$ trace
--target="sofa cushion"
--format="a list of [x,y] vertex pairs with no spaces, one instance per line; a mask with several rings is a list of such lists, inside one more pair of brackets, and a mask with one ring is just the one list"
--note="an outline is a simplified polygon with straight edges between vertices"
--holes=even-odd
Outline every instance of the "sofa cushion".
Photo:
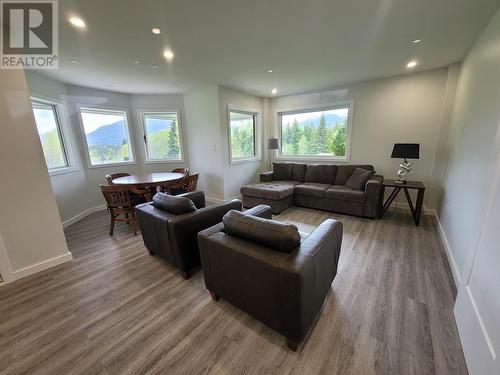
[[334,184],[337,185],[345,185],[353,173],[356,168],[361,168],[361,169],[373,171],[374,169],[372,165],[340,165],[338,166],[337,167],[337,171]]
[[335,179],[337,166],[324,164],[322,165],[308,164],[307,167],[305,177],[305,182],[316,183],[328,184],[332,185]]
[[364,192],[360,190],[356,190],[346,186],[335,185],[326,190],[325,195],[326,199],[335,200],[349,201],[356,202],[363,202],[365,198]]
[[278,200],[283,199],[289,196],[293,195],[295,182],[290,183],[286,181],[281,183],[281,182],[258,183],[245,185],[241,187],[240,191],[242,195],[273,200]]
[[169,195],[164,193],[158,193],[153,197],[153,201],[152,205],[155,207],[173,214],[183,214],[192,212],[196,211],[196,207],[193,202],[189,198]]
[[284,180],[288,181],[293,179],[292,178],[292,174],[291,170],[292,168],[292,164],[290,163],[278,163],[274,162],[273,165],[273,180],[279,181]]
[[345,187],[349,187],[356,190],[364,190],[366,183],[375,173],[374,171],[366,170],[360,168],[356,168],[351,176],[346,183]]
[[251,215],[245,215],[244,213],[234,210],[230,210],[223,218],[224,229],[225,233],[234,236],[272,248],[286,253],[290,253],[300,244],[301,238],[298,229],[295,225],[258,217]]
[[291,169],[291,175],[292,173],[291,179],[294,181],[304,182],[305,181],[305,177],[307,165],[305,164],[301,164],[293,163]]
[[311,183],[301,183],[303,184],[296,185],[295,188],[295,193],[301,195],[309,196],[313,197],[324,198],[325,196],[325,191],[331,187],[331,184]]

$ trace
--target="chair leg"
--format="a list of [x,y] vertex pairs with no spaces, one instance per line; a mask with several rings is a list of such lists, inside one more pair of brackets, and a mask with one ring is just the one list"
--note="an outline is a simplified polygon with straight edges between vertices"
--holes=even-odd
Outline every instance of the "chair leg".
[[109,235],[112,236],[113,236],[115,221],[115,216],[112,212],[111,214],[111,218],[110,229]]
[[287,344],[288,348],[294,351],[297,351],[299,344],[291,340],[287,339]]
[[209,291],[212,299],[215,301],[218,301],[220,297],[214,292],[213,291]]
[[187,271],[181,271],[181,275],[184,280],[188,280],[189,279],[189,275]]

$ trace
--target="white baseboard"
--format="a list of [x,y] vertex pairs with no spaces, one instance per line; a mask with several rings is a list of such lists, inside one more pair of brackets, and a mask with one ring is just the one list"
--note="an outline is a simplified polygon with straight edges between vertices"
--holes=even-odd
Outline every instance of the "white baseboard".
[[69,261],[73,259],[72,255],[68,250],[65,254],[52,258],[30,266],[17,270],[12,272],[12,277],[13,281],[29,276],[47,269]]
[[461,274],[455,259],[445,232],[443,227],[436,212],[434,212],[437,221],[438,227],[438,231],[439,235],[447,256],[452,272],[456,287],[458,289],[461,283]]
[[63,228],[65,228],[73,224],[95,212],[101,211],[106,209],[106,205],[101,205],[94,207],[87,210],[63,222],[62,223]]

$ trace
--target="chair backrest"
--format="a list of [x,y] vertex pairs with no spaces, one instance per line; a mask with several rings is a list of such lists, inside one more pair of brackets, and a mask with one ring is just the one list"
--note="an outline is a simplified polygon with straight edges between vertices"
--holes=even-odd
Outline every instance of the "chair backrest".
[[132,208],[132,205],[130,199],[128,190],[126,186],[116,185],[100,185],[101,190],[107,205],[110,208]]
[[188,168],[176,168],[172,170],[172,173],[181,173],[187,176],[189,175],[190,169]]
[[114,173],[106,175],[105,176],[106,182],[107,180],[108,185],[113,185],[113,180],[117,178],[128,176],[130,176],[130,174],[125,172],[121,172],[117,173]]
[[183,179],[184,189],[189,192],[195,191],[197,187],[197,182],[199,177],[199,173],[197,172],[193,174],[188,176],[187,176]]

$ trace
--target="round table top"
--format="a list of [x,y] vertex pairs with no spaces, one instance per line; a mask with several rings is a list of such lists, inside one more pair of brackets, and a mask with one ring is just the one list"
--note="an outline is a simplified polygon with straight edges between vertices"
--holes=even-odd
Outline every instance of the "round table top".
[[181,173],[147,173],[143,174],[133,175],[117,178],[113,180],[113,184],[124,185],[152,185],[166,183],[171,182],[175,182],[182,179],[185,176]]

